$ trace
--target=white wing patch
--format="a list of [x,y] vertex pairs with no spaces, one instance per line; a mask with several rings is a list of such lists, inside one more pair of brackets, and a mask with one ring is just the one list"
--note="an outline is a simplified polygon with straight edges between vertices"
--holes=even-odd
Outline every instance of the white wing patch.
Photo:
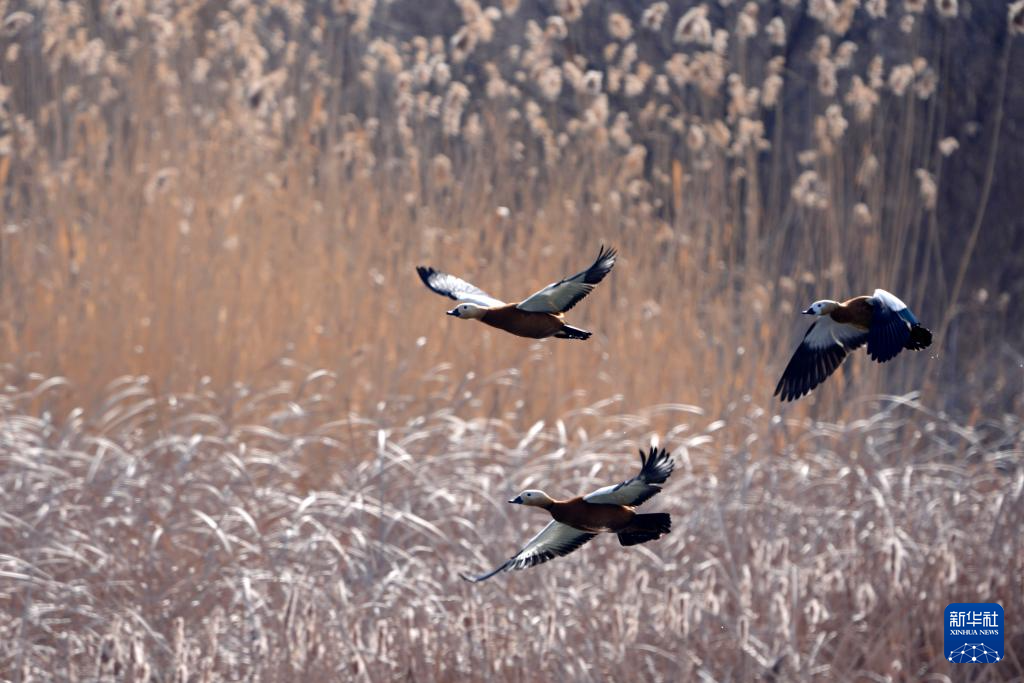
[[603,487],[588,494],[583,497],[585,501],[596,503],[610,503],[623,504],[618,501],[611,499],[610,495],[622,486],[617,484]]
[[868,337],[868,330],[849,324],[835,322],[829,315],[818,318],[808,330],[800,345],[794,353],[786,367],[774,393],[783,401],[795,400],[814,389],[832,374],[841,364],[849,352],[863,345]]
[[521,549],[518,553],[490,572],[476,577],[461,575],[465,579],[472,582],[483,581],[501,572],[525,569],[545,562],[551,559],[569,554],[593,538],[596,534],[582,531],[556,521],[551,521]]
[[849,349],[857,348],[863,343],[866,330],[854,325],[834,321],[830,316],[826,315],[819,318],[808,332],[801,344],[814,351],[818,351],[836,345]]
[[551,284],[527,298],[516,307],[521,310],[529,312],[550,313],[561,313],[573,300],[581,299],[594,289],[593,285],[575,281],[561,281]]
[[876,289],[873,294],[872,298],[879,302],[882,305],[892,311],[897,313],[908,308],[904,302],[888,291],[881,289]]
[[910,340],[913,326],[920,326],[916,318],[904,302],[885,290],[877,289],[870,300],[874,308],[867,350],[868,354],[873,360],[884,363],[898,355]]
[[642,492],[648,485],[636,480],[632,480],[619,485],[604,487],[584,496],[585,501],[593,503],[601,503],[621,505],[632,505],[631,501],[635,499],[638,493]]
[[617,485],[603,487],[585,496],[584,500],[588,502],[632,506],[638,506],[661,491],[663,485],[674,470],[674,464],[667,450],[652,447],[647,455],[641,450],[640,455],[642,466],[638,475]]
[[504,305],[505,303],[493,297],[474,285],[453,275],[439,271],[434,268],[419,266],[416,271],[425,285],[434,292],[460,302],[467,302],[486,307],[495,307]]
[[593,290],[595,285],[600,283],[615,265],[616,253],[614,249],[602,246],[594,263],[585,270],[551,284],[540,290],[518,304],[517,308],[527,312],[550,313],[560,313],[568,311]]
[[577,548],[595,535],[556,521],[552,521],[534,537],[509,561],[513,563],[512,569],[518,569],[527,567],[539,563],[534,561],[538,556],[552,553],[556,556],[561,556]]

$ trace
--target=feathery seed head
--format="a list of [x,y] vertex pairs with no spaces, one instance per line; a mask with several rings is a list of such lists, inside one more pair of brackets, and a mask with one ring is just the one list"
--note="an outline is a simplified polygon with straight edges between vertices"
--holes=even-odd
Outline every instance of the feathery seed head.
[[555,0],[555,5],[556,11],[564,17],[567,22],[571,23],[577,21],[582,18],[586,6],[590,0]]
[[765,31],[769,38],[770,44],[774,46],[781,47],[785,46],[786,42],[786,28],[784,20],[779,15],[771,19],[765,27]]
[[758,8],[755,2],[748,2],[740,13],[737,18],[736,31],[737,38],[742,42],[752,38],[757,35],[758,29],[757,16],[758,18]]
[[889,88],[896,96],[901,97],[905,94],[907,89],[913,81],[915,75],[913,67],[908,64],[901,64],[893,68],[890,73],[888,81]]
[[853,209],[853,216],[855,225],[862,228],[872,227],[873,222],[873,218],[869,207],[864,202],[858,202]]
[[1011,36],[1024,34],[1024,0],[1017,0],[1008,6],[1008,29]]
[[887,14],[887,4],[888,0],[866,0],[865,9],[869,16],[875,19],[884,19]]
[[958,0],[935,0],[936,9],[939,15],[944,18],[955,18],[958,14]]
[[613,12],[608,16],[607,26],[609,34],[616,40],[625,41],[629,40],[633,34],[632,24],[629,18],[623,14],[618,12]]
[[707,6],[702,4],[690,9],[679,19],[674,32],[674,41],[678,43],[695,43],[699,45],[712,45],[712,27],[707,17],[708,11]]
[[859,167],[855,177],[855,182],[857,186],[863,189],[867,189],[875,177],[879,169],[879,162],[877,158],[874,154],[869,152],[863,159]]
[[915,172],[919,182],[919,187],[922,200],[926,210],[931,211],[935,209],[937,201],[937,185],[933,174],[923,168],[919,168]]
[[853,107],[856,120],[862,123],[869,121],[879,101],[879,96],[876,91],[864,83],[860,77],[856,75],[852,77],[850,88],[845,97],[845,102]]
[[655,2],[645,9],[641,16],[641,25],[645,28],[654,31],[660,31],[669,9],[668,3],[664,1]]

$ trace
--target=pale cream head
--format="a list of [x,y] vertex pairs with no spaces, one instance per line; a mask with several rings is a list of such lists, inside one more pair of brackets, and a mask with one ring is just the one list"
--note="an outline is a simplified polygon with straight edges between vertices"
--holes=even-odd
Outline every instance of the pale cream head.
[[473,303],[462,303],[447,312],[447,314],[455,317],[469,319],[481,319],[488,309]]
[[510,503],[534,506],[547,507],[555,501],[542,491],[538,490],[525,490],[516,497],[508,501]]
[[831,300],[817,300],[810,307],[802,312],[803,314],[821,316],[829,314],[839,306],[838,302]]

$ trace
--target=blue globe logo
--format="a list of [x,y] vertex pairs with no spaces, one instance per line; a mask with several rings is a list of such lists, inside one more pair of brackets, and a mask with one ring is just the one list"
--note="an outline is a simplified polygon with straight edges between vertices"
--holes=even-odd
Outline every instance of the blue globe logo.
[[948,657],[948,661],[955,663],[995,663],[1000,661],[1001,657],[1000,653],[982,643],[971,644],[966,643],[961,646],[950,651]]

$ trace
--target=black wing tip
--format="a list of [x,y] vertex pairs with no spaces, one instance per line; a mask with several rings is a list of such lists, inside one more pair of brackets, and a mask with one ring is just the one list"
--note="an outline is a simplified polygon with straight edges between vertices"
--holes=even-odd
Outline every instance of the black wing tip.
[[779,395],[782,402],[794,401],[811,392],[827,380],[844,362],[849,352],[844,346],[837,344],[816,352],[811,350],[806,344],[801,344],[788,363],[773,395]]
[[449,275],[432,267],[424,266],[417,266],[416,271],[424,285],[430,290],[439,295],[458,301],[460,299],[454,293],[441,287],[434,282],[435,277],[450,277]]
[[422,266],[416,266],[417,273],[424,284],[430,287],[430,283],[429,281],[432,276],[438,272],[437,270],[432,267]]
[[593,264],[587,270],[584,279],[585,284],[596,284],[602,281],[607,274],[611,271],[614,266],[617,255],[617,250],[612,247],[607,247],[602,244],[599,249],[599,253]]
[[644,449],[640,449],[640,456],[642,465],[639,477],[648,483],[659,484],[665,482],[674,470],[674,462],[668,450],[652,445],[645,456]]
[[808,390],[798,391],[794,389],[784,393],[779,397],[781,402],[795,402],[805,396],[810,394],[812,390]]
[[490,572],[475,576],[460,572],[458,573],[459,577],[468,582],[473,583],[479,583],[493,577],[498,574],[508,570],[511,565],[511,560],[504,563]]
[[778,383],[773,394],[774,397],[779,397],[780,401],[785,402],[791,400],[787,392],[783,391],[783,378]]
[[799,386],[793,379],[789,379],[784,375],[777,386],[773,395],[779,397],[780,402],[794,402],[806,395],[810,394],[813,389],[817,387],[820,382],[809,387]]

